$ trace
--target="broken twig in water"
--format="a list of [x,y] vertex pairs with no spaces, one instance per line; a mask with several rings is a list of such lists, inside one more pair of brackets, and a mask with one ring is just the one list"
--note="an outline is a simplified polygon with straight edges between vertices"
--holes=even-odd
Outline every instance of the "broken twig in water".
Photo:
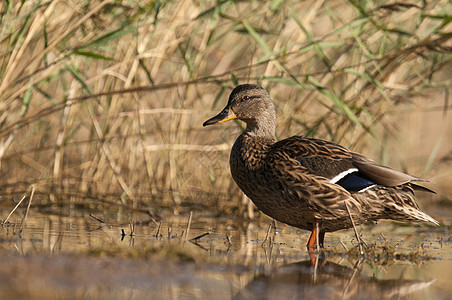
[[167,233],[168,233],[167,238],[169,241],[171,238],[172,227],[170,226],[168,226]]
[[265,246],[264,245],[269,239],[269,246],[271,245],[272,239],[269,237],[271,229],[272,229],[272,226],[276,231],[276,224],[275,220],[271,220],[273,221],[269,224],[269,226],[267,230],[266,236],[264,240],[261,245],[261,246]]
[[2,223],[2,224],[6,224],[6,223],[10,217],[14,212],[20,205],[23,201],[25,199],[26,195],[24,195],[18,203],[11,211],[7,217]]
[[345,206],[347,210],[351,223],[353,227],[354,231],[358,244],[359,249],[359,253],[362,255],[364,255],[363,246],[363,242],[358,233],[354,222],[350,211],[347,202],[345,202]]
[[205,236],[210,234],[211,233],[207,232],[205,233],[204,233],[200,235],[189,240],[189,242],[196,243],[197,243],[199,239]]
[[162,236],[160,233],[160,229],[161,229],[162,222],[160,220],[157,230],[157,234],[156,232],[155,238],[158,238]]
[[25,226],[25,222],[26,222],[33,198],[35,190],[35,188],[33,184],[30,197],[25,214],[22,220],[20,227],[19,233],[21,233]]
[[183,240],[187,240],[187,239],[189,232],[191,224],[193,213],[191,210],[189,218],[187,225],[187,228],[185,234],[185,239]]
[[101,219],[97,217],[90,213],[89,216],[96,220],[97,221],[103,224],[106,224],[105,221],[104,221]]
[[347,253],[348,250],[346,246],[342,241],[343,240],[339,240],[340,244],[341,244]]
[[133,221],[130,223],[129,224],[130,234],[128,235],[132,236],[135,236],[134,231],[135,233],[135,222]]
[[227,241],[227,245],[228,247],[232,246],[232,242],[229,234],[227,232],[226,237]]

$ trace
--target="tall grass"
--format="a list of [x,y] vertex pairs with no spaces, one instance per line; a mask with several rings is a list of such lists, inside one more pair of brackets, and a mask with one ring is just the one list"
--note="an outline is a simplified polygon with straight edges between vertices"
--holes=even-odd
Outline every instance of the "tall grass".
[[[417,175],[444,176],[451,172],[439,167],[450,150],[451,123],[446,118],[450,109],[452,6],[448,1],[425,2],[343,1],[137,1],[31,1],[3,1],[0,5],[0,187],[2,199],[14,199],[35,188],[35,204],[68,204],[93,205],[108,203],[146,209],[170,208],[178,212],[189,206],[216,208],[220,211],[242,210],[242,196],[229,176],[228,155],[230,147],[241,127],[240,123],[202,129],[202,121],[219,111],[225,104],[230,91],[237,83],[256,82],[268,89],[276,103],[278,116],[278,136],[282,138],[295,134],[320,137],[335,141]],[[404,130],[406,124],[423,124],[414,130]],[[402,149],[394,153],[395,143]],[[425,147],[414,152],[413,147]]]

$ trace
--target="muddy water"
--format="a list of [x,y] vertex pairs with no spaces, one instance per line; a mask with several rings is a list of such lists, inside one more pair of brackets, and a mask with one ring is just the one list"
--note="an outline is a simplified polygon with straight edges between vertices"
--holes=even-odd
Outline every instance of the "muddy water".
[[[265,298],[288,299],[452,299],[452,242],[449,227],[445,226],[439,228],[402,226],[391,222],[368,226],[361,226],[359,230],[368,245],[368,255],[363,258],[356,254],[356,243],[353,232],[348,230],[326,235],[325,252],[310,255],[304,247],[309,233],[279,224],[274,229],[269,219],[265,218],[251,222],[235,219],[209,218],[195,213],[190,224],[188,215],[176,217],[165,217],[161,223],[154,222],[145,216],[119,211],[94,213],[98,220],[90,216],[88,211],[72,210],[59,215],[31,211],[21,232],[20,223],[22,212],[16,212],[0,230],[0,299],[174,299],[261,299]],[[2,209],[0,217],[4,220],[9,210]],[[128,225],[132,220],[135,224],[134,229]],[[202,235],[199,239],[187,241]]]

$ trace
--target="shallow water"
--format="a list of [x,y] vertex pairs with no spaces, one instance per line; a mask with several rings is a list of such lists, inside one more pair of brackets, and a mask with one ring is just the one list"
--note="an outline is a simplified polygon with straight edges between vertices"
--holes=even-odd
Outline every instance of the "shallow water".
[[[275,231],[270,220],[264,217],[259,221],[247,222],[237,219],[209,218],[195,213],[189,225],[189,216],[167,217],[160,223],[153,222],[148,217],[119,211],[98,212],[94,215],[101,221],[90,216],[88,211],[72,210],[63,215],[30,212],[23,231],[19,234],[22,212],[16,212],[0,232],[1,267],[0,272],[0,299],[124,299],[158,298],[163,299],[213,299],[258,299],[267,298],[296,299],[300,298],[345,299],[452,299],[452,242],[449,227],[443,226],[438,228],[403,226],[390,222],[367,226],[360,226],[359,230],[369,247],[366,258],[356,255],[356,244],[353,231],[346,230],[326,235],[324,253],[308,255],[305,246],[309,233],[278,223]],[[129,224],[132,219],[135,225],[132,235]],[[8,210],[2,210],[1,219],[6,218]],[[187,241],[204,234],[200,239]]]

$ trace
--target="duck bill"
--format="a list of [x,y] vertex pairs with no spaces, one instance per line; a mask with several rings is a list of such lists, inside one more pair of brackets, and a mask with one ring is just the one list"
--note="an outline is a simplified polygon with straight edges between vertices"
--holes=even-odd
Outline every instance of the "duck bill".
[[203,125],[204,127],[208,125],[220,124],[233,119],[236,119],[237,117],[232,110],[229,109],[229,107],[225,107],[219,114],[209,119],[203,123]]

